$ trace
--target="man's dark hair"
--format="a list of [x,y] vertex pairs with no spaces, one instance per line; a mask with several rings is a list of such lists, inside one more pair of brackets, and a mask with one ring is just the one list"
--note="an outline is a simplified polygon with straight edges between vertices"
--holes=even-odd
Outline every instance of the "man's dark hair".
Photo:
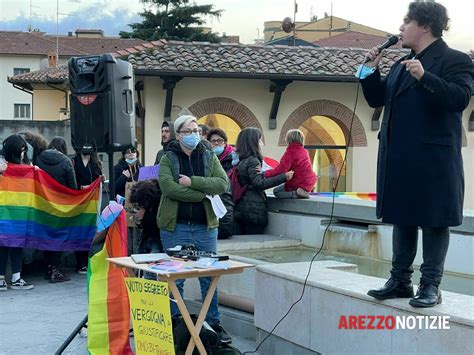
[[216,135],[220,136],[227,144],[227,142],[228,139],[226,133],[220,128],[213,128],[209,130],[207,136],[207,140],[208,138],[209,142],[212,136],[212,135]]
[[51,141],[48,146],[48,149],[54,149],[66,155],[67,155],[67,144],[65,140],[61,137],[54,137]]
[[151,208],[161,196],[161,193],[158,181],[159,180],[154,179],[148,180],[140,181],[133,186],[131,192],[130,198],[130,202],[146,209]]
[[437,38],[442,37],[443,31],[444,31],[449,29],[448,24],[449,20],[446,8],[442,5],[438,3],[434,2],[413,2],[409,4],[409,8],[407,16],[409,20],[415,20],[419,26],[429,26],[431,30],[432,35]]
[[239,134],[237,138],[236,147],[236,151],[238,155],[240,160],[242,160],[251,156],[255,156],[260,160],[262,160],[262,156],[260,150],[259,141],[262,136],[260,129],[253,127],[247,127],[242,130]]

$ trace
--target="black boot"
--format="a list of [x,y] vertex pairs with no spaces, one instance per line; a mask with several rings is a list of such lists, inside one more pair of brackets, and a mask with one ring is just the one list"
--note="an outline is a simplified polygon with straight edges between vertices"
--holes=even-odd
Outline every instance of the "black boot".
[[411,282],[407,283],[403,283],[391,277],[385,284],[382,288],[378,289],[369,290],[367,293],[368,295],[377,299],[382,300],[396,298],[411,298],[414,294],[413,290],[413,286]]
[[417,291],[416,295],[408,303],[413,307],[421,308],[425,308],[432,307],[442,302],[441,292],[438,287],[432,284],[420,284]]

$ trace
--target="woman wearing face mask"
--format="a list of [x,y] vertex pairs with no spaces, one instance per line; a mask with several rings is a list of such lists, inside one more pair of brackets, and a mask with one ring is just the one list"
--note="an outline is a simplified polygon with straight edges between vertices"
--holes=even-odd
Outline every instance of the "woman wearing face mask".
[[[224,170],[229,174],[233,166],[238,163],[238,156],[233,147],[227,144],[227,135],[221,128],[212,128],[208,133],[208,137],[213,151],[218,158]],[[219,220],[218,239],[226,239],[231,237],[234,233],[234,210],[235,204],[232,197],[232,194],[229,187],[229,190],[220,196],[223,203],[227,210],[227,214]]]
[[241,199],[236,204],[234,215],[237,227],[236,234],[263,234],[264,230],[268,223],[268,211],[267,200],[265,192],[266,189],[279,185],[291,179],[293,175],[293,171],[282,173],[272,177],[267,178],[261,173],[262,159],[263,161],[261,148],[263,144],[261,131],[257,128],[249,127],[242,130],[237,137],[237,151],[240,161],[237,167],[239,183],[243,186],[248,186]]
[[122,151],[122,157],[114,167],[115,185],[115,194],[117,194],[125,197],[125,188],[126,182],[138,181],[139,170],[141,166],[138,159],[139,155],[137,150],[133,147]]
[[[218,221],[206,195],[220,195],[228,190],[228,179],[216,155],[206,149],[201,141],[196,117],[185,115],[177,118],[174,124],[177,140],[169,144],[167,151],[160,161],[159,182],[162,193],[158,214],[158,225],[160,229],[161,241],[165,250],[179,245],[194,244],[197,250],[217,252]],[[220,314],[218,308],[216,291],[213,296],[206,320],[219,335],[222,342],[228,343],[232,341],[220,324]],[[211,281],[209,277],[199,278],[202,296],[206,296]],[[171,304],[172,316],[177,315],[178,311],[175,303]],[[182,295],[184,280],[180,280],[176,283]]]

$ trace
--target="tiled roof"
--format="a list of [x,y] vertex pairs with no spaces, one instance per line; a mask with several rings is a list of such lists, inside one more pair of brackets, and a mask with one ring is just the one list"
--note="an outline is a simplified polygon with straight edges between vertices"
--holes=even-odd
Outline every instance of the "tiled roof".
[[[135,39],[123,39],[116,37],[87,38],[72,36],[58,36],[59,50],[59,56],[77,56],[106,53],[115,52],[120,49],[132,47],[143,43],[143,40]],[[46,35],[42,32],[0,31],[0,54],[18,55],[35,55],[46,56],[50,50],[56,50],[56,36]]]
[[68,80],[68,66],[61,66],[56,68],[57,67],[46,68],[42,70],[35,71],[10,77],[7,78],[8,82],[15,84],[59,84],[63,83]]
[[[133,66],[135,74],[219,77],[227,77],[281,79],[335,81],[348,80],[355,81],[354,72],[365,56],[366,50],[360,49],[307,47],[242,45],[234,44],[212,44],[205,42],[182,42],[161,40],[118,51],[114,54],[118,57],[128,60]],[[10,83],[23,84],[63,82],[69,79],[66,66],[57,68],[51,68],[19,75],[7,78]],[[387,73],[391,65],[407,51],[399,49],[388,49],[380,65],[383,74]]]
[[[282,78],[300,80],[339,80],[343,78],[353,79],[354,71],[363,60],[367,51],[362,49],[336,48],[330,48],[279,46],[238,45],[232,44],[213,44],[201,42],[187,42],[169,41],[161,44],[152,49],[126,55],[127,50],[118,52],[123,56],[133,65],[136,74],[143,74],[197,76],[267,78]],[[381,62],[382,73],[386,75],[392,63],[408,52],[400,49],[389,49]]]
[[[334,34],[333,36],[316,41],[314,43],[322,47],[354,48],[360,48],[369,49],[381,44],[386,41],[386,37],[374,35],[353,31],[341,32],[343,33]],[[401,48],[401,43],[399,42],[392,48]]]

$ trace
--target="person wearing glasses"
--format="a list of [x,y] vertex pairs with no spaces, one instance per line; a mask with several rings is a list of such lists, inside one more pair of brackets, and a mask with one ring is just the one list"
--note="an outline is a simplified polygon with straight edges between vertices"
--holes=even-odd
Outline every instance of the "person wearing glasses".
[[[159,181],[162,194],[157,216],[159,229],[164,250],[180,245],[193,244],[197,250],[202,251],[217,252],[218,220],[206,195],[221,195],[228,190],[229,185],[227,176],[215,154],[205,148],[200,136],[196,118],[189,115],[184,115],[177,118],[174,124],[176,135],[176,141],[170,143],[168,149],[160,160]],[[218,308],[217,289],[213,296],[210,307],[206,316],[206,321],[218,334],[222,342],[230,343],[231,339],[220,323],[220,314]],[[209,277],[199,278],[203,300],[212,281]],[[180,314],[176,305],[173,301],[171,304],[172,316]],[[178,280],[177,285],[179,290],[182,295],[184,280]]]
[[[227,175],[229,174],[233,166],[238,163],[238,156],[233,147],[227,143],[228,138],[225,132],[219,128],[212,128],[208,133],[208,137],[214,153],[218,158]],[[233,200],[231,191],[230,189],[220,196],[223,203],[227,210],[227,214],[219,220],[218,239],[226,239],[232,237],[234,234],[234,210],[235,204]]]

